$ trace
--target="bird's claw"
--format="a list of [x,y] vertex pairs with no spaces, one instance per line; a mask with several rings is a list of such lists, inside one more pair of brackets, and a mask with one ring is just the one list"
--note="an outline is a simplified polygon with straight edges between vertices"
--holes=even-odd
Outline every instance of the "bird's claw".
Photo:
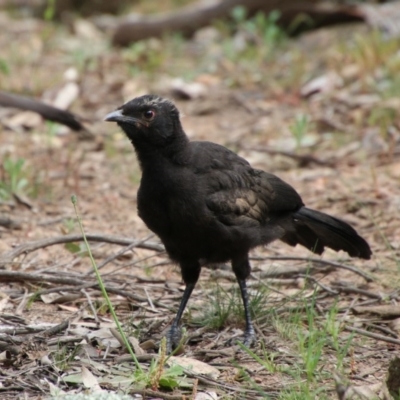
[[246,331],[242,341],[242,344],[247,347],[250,347],[255,344],[256,340],[256,335],[254,331],[254,329],[251,329]]
[[176,325],[172,325],[166,336],[167,342],[166,348],[167,354],[169,354],[176,350],[180,346],[182,337],[182,333],[181,329],[177,326]]
[[228,344],[231,345],[236,345],[238,341],[239,342],[245,346],[247,347],[251,347],[255,344],[256,340],[256,335],[254,329],[248,329],[250,330],[246,330],[243,336],[239,338],[233,338],[229,339]]

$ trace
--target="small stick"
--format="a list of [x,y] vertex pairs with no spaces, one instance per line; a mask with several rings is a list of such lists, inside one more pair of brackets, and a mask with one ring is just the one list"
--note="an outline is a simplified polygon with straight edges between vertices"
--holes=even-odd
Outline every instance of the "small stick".
[[[0,261],[0,266],[3,264],[10,263],[17,257],[23,254],[27,254],[42,248],[58,244],[62,244],[80,241],[83,241],[83,236],[80,234],[72,234],[68,235],[60,236],[25,243],[19,246],[7,253],[5,255]],[[99,242],[103,242],[125,246],[127,246],[135,242],[139,243],[142,242],[134,239],[111,235],[95,234],[87,234],[86,237],[88,241]],[[148,243],[137,244],[138,247],[158,252],[165,251],[163,246],[153,242],[146,242]]]
[[390,343],[400,345],[400,340],[389,337],[383,335],[370,332],[366,330],[348,326],[345,326],[344,329],[348,331],[357,333],[364,336],[375,339],[384,341]]

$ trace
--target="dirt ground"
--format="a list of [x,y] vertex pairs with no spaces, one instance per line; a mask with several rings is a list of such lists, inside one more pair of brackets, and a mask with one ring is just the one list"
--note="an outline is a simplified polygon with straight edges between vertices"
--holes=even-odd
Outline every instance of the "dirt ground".
[[[140,394],[145,398],[308,398],[336,398],[341,389],[383,398],[390,360],[399,354],[400,309],[398,301],[400,254],[400,132],[399,105],[400,83],[395,73],[400,72],[399,39],[387,38],[360,25],[323,29],[286,42],[267,54],[250,43],[252,51],[236,59],[228,46],[241,35],[231,38],[219,28],[206,29],[190,40],[173,37],[136,44],[129,49],[110,48],[108,35],[90,21],[77,21],[68,27],[26,18],[17,20],[1,13],[2,31],[0,38],[0,81],[2,90],[32,96],[53,104],[58,97],[71,104],[69,109],[82,117],[94,138],[88,140],[62,126],[47,122],[29,112],[0,107],[0,181],[11,186],[12,175],[16,180],[9,196],[0,197],[0,216],[9,222],[0,227],[0,390],[2,399],[43,398],[59,391],[78,393],[99,384],[103,390]],[[175,100],[182,113],[184,129],[191,138],[218,142],[241,154],[254,166],[276,174],[296,188],[308,206],[349,221],[370,244],[374,257],[366,262],[328,251],[320,258],[304,250],[279,243],[253,250],[252,296],[260,299],[255,316],[259,341],[252,353],[238,350],[228,339],[240,336],[244,325],[239,312],[229,311],[230,317],[220,327],[204,326],[204,315],[216,314],[219,302],[231,297],[241,308],[231,268],[204,269],[184,319],[188,339],[183,356],[214,366],[218,371],[204,375],[196,370],[186,374],[186,384],[167,392],[161,387],[140,390],[128,378],[134,364],[120,363],[124,351],[109,329],[114,323],[97,287],[92,267],[81,240],[74,236],[80,234],[70,195],[78,197],[78,210],[87,234],[98,234],[90,243],[97,264],[108,263],[100,269],[116,311],[128,332],[144,344],[140,360],[146,368],[152,355],[157,353],[162,335],[174,317],[183,288],[178,268],[171,263],[136,213],[136,193],[141,177],[132,146],[115,125],[102,122],[105,115],[130,98],[152,91]],[[320,355],[311,345],[324,340]],[[15,161],[24,160],[21,173],[16,172]],[[72,82],[77,94],[71,96],[66,87]],[[47,247],[45,239],[54,239],[57,243]],[[184,80],[177,89],[176,77]]]

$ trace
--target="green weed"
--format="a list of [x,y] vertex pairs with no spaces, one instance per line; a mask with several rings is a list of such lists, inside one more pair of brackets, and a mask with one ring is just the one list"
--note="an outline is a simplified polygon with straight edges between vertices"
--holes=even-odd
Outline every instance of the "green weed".
[[56,0],[47,0],[47,4],[44,13],[44,18],[46,21],[50,21],[54,18],[56,6]]
[[79,345],[76,346],[71,348],[65,345],[62,346],[61,347],[59,343],[57,351],[56,350],[53,354],[53,358],[55,366],[62,371],[66,371],[68,369],[72,362],[74,362],[76,357],[77,356],[81,346]]
[[275,10],[268,14],[259,11],[254,17],[248,19],[246,8],[242,6],[236,6],[232,12],[232,16],[236,24],[237,28],[242,30],[250,34],[259,45],[261,43],[269,49],[275,48],[281,44],[288,37],[284,31],[278,24],[281,15],[279,11]]
[[7,200],[12,198],[13,194],[25,195],[28,188],[28,181],[26,178],[26,171],[24,166],[25,160],[21,158],[14,160],[10,158],[6,158],[3,162],[1,167],[0,192],[0,199]]
[[[194,323],[202,326],[206,326],[212,329],[220,329],[230,324],[237,325],[242,325],[244,322],[244,313],[243,304],[239,288],[235,285],[231,290],[227,290],[217,283],[215,287],[207,298],[208,305],[203,314],[194,319]],[[265,306],[267,294],[267,290],[263,287],[250,296],[249,303],[252,318],[256,320],[258,318],[270,312]]]
[[240,315],[240,305],[241,303],[239,290],[236,288],[232,291],[227,291],[218,284],[217,284],[208,298],[207,301],[209,305],[205,310],[204,314],[196,318],[194,322],[203,326],[207,326],[211,329],[221,329],[229,323],[236,323],[243,318]]
[[296,148],[297,150],[302,146],[303,140],[310,128],[310,123],[309,118],[307,115],[303,114],[298,114],[300,115],[296,115],[295,119],[292,125],[288,126],[296,142]]
[[158,71],[165,61],[166,53],[162,48],[161,42],[157,39],[148,39],[136,42],[130,45],[128,49],[124,51],[123,55],[125,60],[130,66],[132,76],[139,75],[143,69],[149,74],[153,72]]
[[10,67],[8,63],[5,59],[1,58],[0,59],[0,73],[4,75],[9,75],[10,73]]

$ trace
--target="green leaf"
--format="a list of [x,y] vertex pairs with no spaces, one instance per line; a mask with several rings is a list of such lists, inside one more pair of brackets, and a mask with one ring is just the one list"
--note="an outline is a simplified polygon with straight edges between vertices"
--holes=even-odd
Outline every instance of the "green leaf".
[[179,382],[176,378],[172,377],[162,376],[159,381],[159,385],[163,388],[168,389],[173,389],[179,387]]
[[8,75],[10,74],[10,70],[9,66],[5,60],[1,58],[0,59],[0,72],[4,74],[4,75]]
[[64,247],[70,252],[74,254],[77,253],[81,251],[81,246],[76,243],[66,243]]

